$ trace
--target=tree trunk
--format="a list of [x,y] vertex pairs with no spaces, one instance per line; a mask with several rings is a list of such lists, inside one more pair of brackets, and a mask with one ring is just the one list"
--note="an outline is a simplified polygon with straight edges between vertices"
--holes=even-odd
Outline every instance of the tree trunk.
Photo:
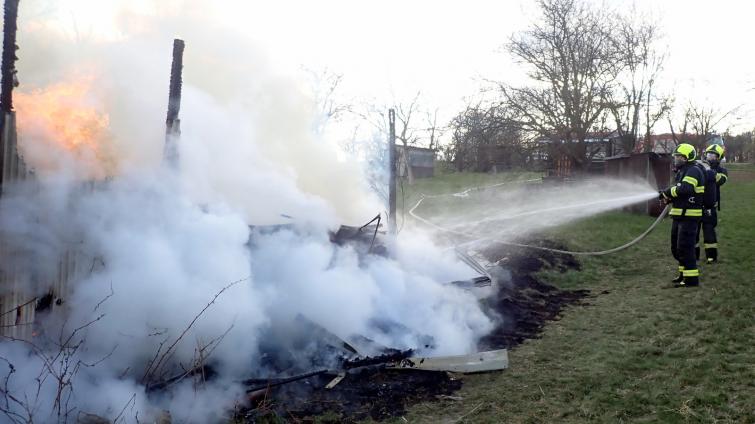
[[407,179],[409,185],[414,185],[414,177],[413,172],[410,161],[410,156],[408,146],[406,142],[403,142],[404,150],[404,162]]

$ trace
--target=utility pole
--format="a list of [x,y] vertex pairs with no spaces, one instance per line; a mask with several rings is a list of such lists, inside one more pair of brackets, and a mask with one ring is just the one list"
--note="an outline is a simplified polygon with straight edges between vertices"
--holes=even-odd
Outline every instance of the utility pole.
[[180,136],[180,120],[178,117],[180,109],[182,82],[183,54],[185,44],[183,40],[178,39],[174,39],[173,45],[172,62],[170,79],[168,108],[166,122],[166,134],[164,150],[163,162],[172,167],[176,167],[178,162],[178,148],[177,144]]
[[389,147],[388,145],[389,153],[389,233],[393,235],[397,234],[396,213],[396,149],[395,144],[396,140],[395,119],[395,110],[391,108],[388,112],[389,126]]

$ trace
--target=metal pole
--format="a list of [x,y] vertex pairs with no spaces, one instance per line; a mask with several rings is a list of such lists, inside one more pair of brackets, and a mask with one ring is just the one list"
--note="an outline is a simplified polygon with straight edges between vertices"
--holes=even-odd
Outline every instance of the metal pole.
[[395,144],[396,140],[395,123],[395,110],[391,108],[388,112],[389,126],[389,180],[389,233],[394,235],[397,233],[396,214],[396,149]]
[[178,157],[177,140],[180,135],[180,120],[178,117],[180,109],[182,83],[183,53],[185,45],[184,41],[179,39],[174,39],[173,48],[169,92],[169,98],[166,122],[166,137],[164,149],[164,156],[163,160],[172,166],[176,165]]

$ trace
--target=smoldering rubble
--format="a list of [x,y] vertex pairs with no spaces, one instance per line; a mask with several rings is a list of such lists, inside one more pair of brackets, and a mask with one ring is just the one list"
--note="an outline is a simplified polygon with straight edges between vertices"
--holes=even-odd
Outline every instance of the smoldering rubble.
[[[0,410],[9,421],[69,422],[101,419],[119,423],[172,419],[178,422],[216,422],[236,413],[247,419],[321,396],[322,403],[363,399],[340,413],[381,418],[401,411],[403,403],[388,411],[374,400],[449,395],[462,384],[443,370],[466,371],[504,368],[506,360],[504,345],[481,357],[479,341],[501,325],[503,318],[481,302],[499,290],[483,267],[471,265],[421,231],[404,230],[396,237],[383,237],[379,223],[363,224],[382,210],[382,202],[367,188],[360,162],[340,161],[333,145],[312,135],[312,99],[302,94],[295,83],[267,68],[250,43],[199,17],[181,24],[142,16],[142,32],[108,40],[71,40],[60,36],[41,15],[21,32],[24,53],[50,44],[42,67],[37,56],[19,54],[18,129],[16,160],[29,171],[12,184],[4,180],[0,202],[0,233],[3,273],[14,281],[2,287],[3,299],[15,307],[0,310],[8,324],[0,350]],[[159,49],[178,27],[188,39],[201,40],[184,65],[198,71],[184,81],[177,166],[163,167],[164,135],[163,109],[169,56]],[[207,40],[227,39],[226,49],[207,48]],[[235,63],[235,67],[208,69],[207,63]],[[33,306],[34,317],[23,316],[20,306]]]

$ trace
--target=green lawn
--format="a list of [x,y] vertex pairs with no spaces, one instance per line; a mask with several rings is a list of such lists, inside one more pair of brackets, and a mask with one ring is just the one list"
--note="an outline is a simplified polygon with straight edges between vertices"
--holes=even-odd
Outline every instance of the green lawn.
[[[719,227],[720,264],[701,267],[701,288],[665,289],[677,271],[669,250],[670,221],[666,220],[641,243],[623,252],[603,257],[580,257],[583,271],[545,272],[544,280],[564,289],[589,289],[593,293],[585,305],[568,308],[560,320],[548,324],[541,339],[531,340],[510,351],[510,369],[500,373],[465,376],[460,401],[445,401],[415,405],[405,418],[410,422],[572,423],[593,422],[644,422],[653,423],[722,422],[755,423],[755,227],[755,165],[729,165],[731,177],[725,188]],[[574,250],[596,250],[617,246],[635,237],[650,225],[652,217],[613,212],[549,231],[543,236],[561,240]],[[477,184],[478,176],[463,176],[458,183],[451,175],[445,185],[451,191]],[[436,179],[420,183],[428,190],[441,191],[445,182]]]

